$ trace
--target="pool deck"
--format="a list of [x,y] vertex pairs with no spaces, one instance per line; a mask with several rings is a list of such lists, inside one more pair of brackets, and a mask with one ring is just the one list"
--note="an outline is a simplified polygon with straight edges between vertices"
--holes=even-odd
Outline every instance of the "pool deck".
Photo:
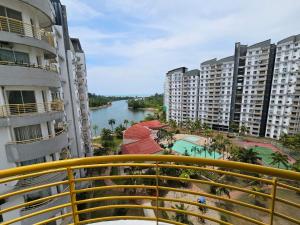
[[201,136],[199,136],[188,134],[175,134],[174,137],[176,140],[182,140],[189,141],[184,139],[191,136],[197,137],[199,139],[196,141],[191,141],[191,142],[201,146],[205,146],[204,145],[209,143],[210,141],[209,139]]

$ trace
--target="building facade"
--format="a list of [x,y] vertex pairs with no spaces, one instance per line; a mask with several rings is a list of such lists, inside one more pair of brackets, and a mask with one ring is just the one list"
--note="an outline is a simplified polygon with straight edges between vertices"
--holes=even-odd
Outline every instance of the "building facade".
[[[0,94],[0,132],[1,142],[0,147],[1,169],[5,169],[44,162],[49,162],[74,157],[82,157],[91,152],[90,139],[83,139],[88,132],[83,133],[84,128],[88,127],[89,121],[85,123],[77,121],[89,120],[82,116],[81,112],[88,112],[86,98],[79,97],[87,95],[86,83],[82,85],[74,85],[80,73],[86,80],[85,60],[78,48],[73,46],[69,54],[65,44],[66,32],[65,27],[57,24],[58,16],[50,0],[39,1],[35,0],[2,0],[0,4],[0,80],[1,87]],[[46,184],[50,181],[63,181],[67,175],[62,172],[45,174],[35,178],[13,181],[8,183],[0,184],[0,190],[1,194],[33,187],[37,184]],[[65,191],[64,185],[56,186],[21,194],[16,197],[9,197],[0,203],[1,210],[8,208],[12,205],[27,203]],[[26,215],[35,211],[54,206],[69,199],[65,198],[58,203],[53,199],[44,203],[34,204],[30,207],[22,207],[2,214],[0,220],[4,221]],[[66,212],[66,208],[26,219],[21,224],[34,224],[42,219],[46,219]],[[70,46],[77,44],[69,39]],[[74,129],[74,123],[81,129]],[[76,101],[79,104],[71,104]],[[79,172],[74,176],[80,176]],[[55,1],[54,5],[60,2]]]
[[284,39],[278,42],[277,44],[274,73],[272,85],[270,103],[267,124],[266,137],[275,138],[275,139],[279,138],[282,133],[291,134],[295,134],[300,132],[300,57],[300,35],[296,35]]
[[221,130],[228,130],[229,128],[230,111],[232,90],[233,78],[233,66],[234,68],[233,55],[219,60],[214,59],[201,63],[200,68],[199,96],[198,113],[198,118],[204,125],[204,123],[210,126],[214,129]]
[[180,67],[182,68],[175,69],[168,72],[166,77],[165,84],[165,96],[164,100],[166,111],[167,119],[171,119],[179,123],[184,123],[189,119],[196,120],[198,111],[197,110],[199,91],[199,81],[200,71],[197,69],[189,71],[184,67]]
[[[263,41],[249,46],[238,43],[235,44],[234,55],[218,60],[216,58],[204,62],[200,64],[200,76],[198,82],[198,91],[188,85],[184,86],[184,76],[187,72],[181,68],[169,71],[166,76],[165,89],[165,105],[167,109],[167,120],[172,119],[178,123],[189,119],[194,120],[198,118],[202,124],[206,124],[210,127],[217,130],[237,130],[244,126],[250,135],[279,139],[283,133],[290,134],[295,134],[300,132],[300,109],[299,105],[300,81],[299,65],[300,57],[299,43],[300,35],[294,35],[278,42],[277,46],[269,40]],[[184,111],[183,99],[192,99],[196,97],[193,93],[198,93],[198,101],[191,101],[188,107],[189,111]],[[193,113],[192,109],[196,109],[197,113]]]

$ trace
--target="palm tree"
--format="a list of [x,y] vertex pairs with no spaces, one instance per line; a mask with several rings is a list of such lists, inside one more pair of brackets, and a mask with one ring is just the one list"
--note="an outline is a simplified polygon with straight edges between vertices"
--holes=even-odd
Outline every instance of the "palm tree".
[[245,135],[247,132],[248,134],[249,128],[243,124],[240,128],[240,133],[243,135]]
[[259,157],[259,153],[253,150],[255,149],[252,148],[248,149],[240,148],[235,157],[238,161],[248,163],[254,164],[258,164],[258,160],[261,160],[261,157]]
[[[186,224],[190,224],[190,221],[188,219],[188,215],[184,213],[176,212],[175,213],[174,220],[175,220],[180,223]],[[187,207],[182,203],[178,204],[174,204],[176,205],[171,207],[174,209],[175,209],[183,211],[187,211],[188,209],[188,207]]]
[[195,158],[197,151],[198,153],[199,148],[198,148],[195,146],[194,145],[191,149],[191,153],[195,154],[194,155]]
[[174,131],[177,127],[177,124],[175,120],[170,119],[169,121],[169,125]]
[[280,163],[282,163],[287,169],[288,167],[288,156],[286,155],[284,155],[279,152],[275,152],[271,154],[272,162],[269,164],[274,165],[278,164],[277,165],[278,169],[280,167]]
[[[261,204],[260,200],[265,200],[265,197],[261,196],[262,195],[253,194],[249,194],[249,198],[250,196],[253,200],[253,203],[258,206],[262,206],[262,202]],[[258,186],[255,186],[250,188],[252,189],[250,190],[261,193],[265,193],[265,190]]]
[[113,132],[113,124],[114,126],[116,122],[115,119],[110,119],[109,118],[108,123],[111,127],[111,128]]
[[99,128],[98,125],[93,125],[93,131],[94,129],[95,138],[97,136],[97,132]]
[[203,147],[203,150],[205,154],[205,158],[206,158],[208,147],[208,145],[206,143],[206,141]]
[[220,196],[224,194],[225,195],[230,199],[231,195],[230,197],[230,190],[228,188],[224,187],[218,187],[216,190],[216,194]]
[[126,118],[123,123],[124,123],[125,127],[127,128],[127,127],[129,123],[129,122]]

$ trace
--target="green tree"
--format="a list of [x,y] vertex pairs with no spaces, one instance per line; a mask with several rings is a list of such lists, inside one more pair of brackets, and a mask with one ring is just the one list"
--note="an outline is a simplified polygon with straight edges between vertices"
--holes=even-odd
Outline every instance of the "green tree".
[[108,123],[111,127],[112,132],[114,130],[113,127],[115,124],[116,123],[115,119],[110,119],[109,118]]
[[125,126],[126,129],[127,127],[129,123],[129,122],[126,118],[123,123]]
[[[264,203],[260,202],[266,199],[264,196],[252,193],[250,195],[249,193],[249,198],[250,196],[253,200],[253,204],[257,205],[258,206],[263,206],[263,204]],[[251,187],[251,190],[257,192],[262,193],[266,193],[266,191],[259,186],[258,186]]]
[[238,152],[233,157],[233,159],[242,162],[254,164],[258,164],[258,161],[261,160],[261,157],[259,157],[259,153],[253,150],[255,149],[251,148],[249,149],[239,148]]
[[121,124],[115,128],[115,133],[118,139],[119,137],[119,139],[123,138],[123,132],[126,128]]
[[[191,223],[188,219],[188,215],[184,213],[179,212],[175,212],[175,215],[173,219],[180,223],[187,224],[191,224]],[[174,204],[176,205],[171,207],[174,209],[176,209],[182,211],[187,211],[188,209],[188,207],[187,207],[182,203],[178,204]]]
[[280,163],[282,163],[287,169],[288,167],[288,156],[286,155],[284,155],[279,152],[275,152],[271,154],[272,162],[269,164],[273,165],[277,165],[278,169],[280,167]]
[[249,132],[249,128],[245,125],[243,124],[240,128],[240,132],[243,136],[244,135]]
[[177,127],[177,124],[175,120],[170,119],[169,121],[169,125],[174,131]]
[[94,129],[95,138],[97,136],[97,132],[99,128],[98,125],[93,125],[93,131]]

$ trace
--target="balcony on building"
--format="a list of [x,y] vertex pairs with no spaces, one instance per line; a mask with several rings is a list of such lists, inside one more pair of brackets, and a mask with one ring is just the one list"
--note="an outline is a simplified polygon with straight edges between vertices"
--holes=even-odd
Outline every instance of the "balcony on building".
[[[14,180],[29,180],[33,177],[44,175],[48,172],[55,173],[63,173],[66,179],[58,180],[49,180],[47,184],[41,183],[34,186],[26,184],[23,188],[0,195],[1,199],[21,194],[25,196],[26,201],[20,204],[16,202],[8,207],[1,207],[0,212],[3,216],[4,224],[20,223],[25,224],[53,224],[56,220],[59,224],[128,225],[141,224],[145,225],[188,224],[187,221],[197,224],[238,224],[223,220],[225,217],[236,218],[239,224],[300,224],[300,219],[297,213],[292,214],[277,205],[282,203],[288,207],[294,207],[294,211],[300,209],[300,204],[294,199],[279,196],[279,192],[300,192],[299,187],[295,183],[300,180],[300,173],[256,165],[230,161],[170,155],[111,155],[99,157],[91,157],[43,163],[0,171],[0,182],[4,183]],[[193,176],[177,176],[172,172],[183,169],[198,171],[203,175],[208,174],[225,178],[214,181]],[[244,182],[257,183],[267,186],[269,191],[261,192],[244,186],[238,182],[224,182],[232,179],[236,181],[240,179]],[[253,201],[247,204],[243,198],[236,198],[237,194],[269,199],[270,204],[264,205],[256,205]],[[211,192],[209,187],[230,189],[231,196]],[[86,177],[75,177],[76,171],[81,169],[89,169]],[[7,217],[7,213],[20,208],[21,214],[17,217]],[[244,208],[243,212],[222,207],[227,203],[234,207],[238,206]],[[50,188],[59,187],[56,194],[51,194]],[[107,170],[120,171],[112,176]],[[253,217],[247,211],[255,211],[257,216]],[[137,173],[129,173],[133,170],[140,171]],[[202,185],[208,186],[201,190]],[[182,217],[186,220],[178,220]],[[82,186],[81,182],[87,184]]]

